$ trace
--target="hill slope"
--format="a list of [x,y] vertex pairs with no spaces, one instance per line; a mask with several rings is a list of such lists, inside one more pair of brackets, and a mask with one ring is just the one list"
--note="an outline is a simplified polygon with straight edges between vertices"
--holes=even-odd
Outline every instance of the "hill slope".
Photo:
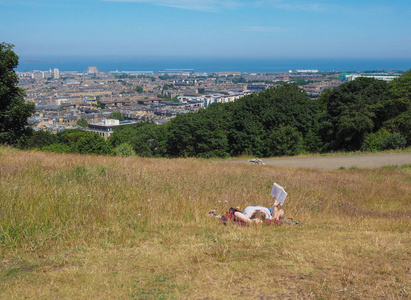
[[[187,299],[256,298],[268,299],[272,297],[293,298],[407,298],[410,290],[410,175],[409,169],[343,170],[326,171],[224,163],[214,164],[206,160],[188,159],[160,159],[70,155],[20,151],[9,148],[0,148],[0,192],[2,199],[0,214],[0,298],[12,299],[29,297],[40,298],[107,299],[111,298],[160,299],[183,298]],[[220,225],[218,219],[208,216],[208,211],[215,208],[220,214],[231,208],[256,204],[271,206],[270,188],[274,180],[284,186],[289,194],[284,207],[286,215],[302,221],[302,226],[256,226],[244,227]]]

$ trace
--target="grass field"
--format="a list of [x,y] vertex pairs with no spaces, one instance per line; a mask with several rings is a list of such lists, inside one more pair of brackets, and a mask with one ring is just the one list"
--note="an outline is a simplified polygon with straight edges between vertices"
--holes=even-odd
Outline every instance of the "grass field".
[[[408,299],[411,287],[411,167],[368,170],[352,169],[330,171],[235,164],[229,162],[192,159],[161,159],[88,156],[21,151],[5,147],[0,149],[0,299],[279,299]],[[210,209],[216,209],[221,215],[230,208],[257,204],[271,206],[273,201],[269,194],[274,181],[285,187],[289,195],[283,208],[288,216],[300,221],[301,225],[239,227],[234,225],[222,226],[217,218],[207,216]]]

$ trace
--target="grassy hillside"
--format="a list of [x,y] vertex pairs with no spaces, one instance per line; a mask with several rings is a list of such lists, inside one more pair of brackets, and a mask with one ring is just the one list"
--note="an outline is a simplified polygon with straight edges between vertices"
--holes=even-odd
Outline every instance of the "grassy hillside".
[[[19,151],[11,148],[0,148],[0,299],[42,298],[52,299],[276,299],[312,298],[317,299],[364,299],[369,298],[400,299],[409,297],[411,285],[411,209],[411,169],[344,170],[326,171],[244,165],[227,162],[192,159],[161,159],[88,156]],[[302,226],[256,226],[244,227],[220,225],[218,219],[208,216],[209,210],[215,209],[221,214],[231,207],[244,207],[255,204],[272,206],[272,199],[269,195],[274,180],[284,186],[289,194],[284,207],[286,215],[301,221]]]

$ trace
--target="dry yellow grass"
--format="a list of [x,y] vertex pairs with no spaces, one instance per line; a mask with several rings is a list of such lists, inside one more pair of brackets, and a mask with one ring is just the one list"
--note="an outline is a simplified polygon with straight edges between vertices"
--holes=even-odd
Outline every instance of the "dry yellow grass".
[[[47,299],[270,299],[372,299],[376,298],[393,299],[409,298],[411,285],[411,210],[411,169],[344,170],[326,171],[244,165],[193,159],[159,159],[69,155],[20,151],[10,148],[0,148],[0,191],[1,197],[0,222],[0,299],[42,298]],[[270,206],[273,199],[268,195],[274,180],[284,186],[289,193],[284,209],[287,215],[301,221],[302,226],[259,226],[241,227],[220,225],[218,219],[209,217],[208,210],[215,209],[222,214],[231,207],[242,207],[254,204]]]

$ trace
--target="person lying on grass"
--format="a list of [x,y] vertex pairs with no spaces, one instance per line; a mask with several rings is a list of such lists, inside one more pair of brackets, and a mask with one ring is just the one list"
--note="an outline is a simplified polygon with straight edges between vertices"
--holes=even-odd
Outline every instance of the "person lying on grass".
[[281,202],[275,201],[274,205],[272,210],[266,207],[258,206],[247,206],[243,212],[235,212],[235,217],[240,220],[248,224],[256,223],[257,224],[263,223],[267,220],[273,221],[275,222],[279,222],[280,218],[284,216],[284,211],[277,208],[280,203]]

